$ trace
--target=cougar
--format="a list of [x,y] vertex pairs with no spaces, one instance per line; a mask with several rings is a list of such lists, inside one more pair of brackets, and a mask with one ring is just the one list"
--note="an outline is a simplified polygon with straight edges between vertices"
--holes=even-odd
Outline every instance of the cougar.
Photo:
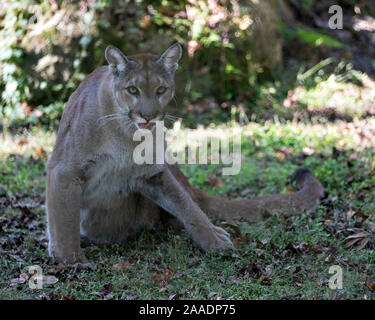
[[47,177],[46,198],[49,244],[49,253],[56,261],[67,264],[87,262],[80,245],[81,235],[98,243],[123,242],[130,236],[146,228],[152,228],[159,221],[170,223],[180,223],[190,236],[194,244],[205,251],[228,249],[233,246],[229,235],[224,229],[214,225],[208,218],[230,220],[237,218],[250,222],[261,221],[277,210],[287,215],[297,215],[304,211],[314,209],[323,194],[323,187],[308,169],[298,169],[295,175],[298,189],[295,193],[271,195],[250,199],[231,200],[211,195],[191,185],[176,165],[160,164],[134,164],[133,152],[138,142],[132,141],[136,130],[154,130],[155,121],[161,121],[168,116],[163,110],[173,97],[175,88],[174,75],[182,54],[182,47],[176,43],[170,47],[160,56],[141,54],[127,57],[118,49],[112,46],[106,47],[105,56],[109,65],[100,67],[87,76],[71,96],[63,112],[53,152],[47,164]]

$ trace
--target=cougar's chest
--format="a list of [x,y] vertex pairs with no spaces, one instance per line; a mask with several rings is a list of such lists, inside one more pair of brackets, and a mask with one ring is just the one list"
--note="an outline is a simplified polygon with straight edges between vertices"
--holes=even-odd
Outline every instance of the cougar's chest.
[[107,154],[98,155],[90,158],[82,169],[83,185],[83,199],[85,207],[101,206],[108,207],[130,193],[138,190],[145,179],[161,171],[163,167],[155,165],[139,165],[133,162],[133,158],[125,153],[120,159]]

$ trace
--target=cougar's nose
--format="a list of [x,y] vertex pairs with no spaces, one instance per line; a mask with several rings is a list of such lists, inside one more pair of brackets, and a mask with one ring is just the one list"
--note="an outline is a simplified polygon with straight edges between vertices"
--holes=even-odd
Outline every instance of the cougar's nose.
[[147,121],[149,121],[157,117],[158,114],[156,113],[152,113],[154,114],[141,114],[141,118],[142,117]]
[[151,116],[147,116],[143,115],[142,117],[146,120],[149,121],[155,117]]

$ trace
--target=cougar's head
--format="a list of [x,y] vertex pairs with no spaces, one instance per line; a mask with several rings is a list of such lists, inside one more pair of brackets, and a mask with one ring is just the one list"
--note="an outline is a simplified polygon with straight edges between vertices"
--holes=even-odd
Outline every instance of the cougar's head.
[[163,120],[165,115],[163,109],[169,102],[172,98],[174,94],[174,74],[178,66],[178,62],[181,57],[182,51],[181,46],[176,43],[169,47],[160,57],[149,54],[141,54],[128,57],[123,54],[120,50],[112,46],[106,48],[105,55],[113,75],[113,91],[118,109],[114,117],[120,121],[123,120],[124,125],[134,126],[139,129],[150,129],[158,121]]

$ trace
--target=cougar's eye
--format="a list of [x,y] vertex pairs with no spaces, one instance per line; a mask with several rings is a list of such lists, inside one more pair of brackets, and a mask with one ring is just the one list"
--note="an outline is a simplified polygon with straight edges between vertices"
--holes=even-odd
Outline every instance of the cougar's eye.
[[167,88],[162,86],[161,86],[156,90],[158,91],[156,91],[158,95],[164,94],[166,92]]
[[135,95],[139,93],[139,90],[134,86],[129,86],[131,87],[127,87],[126,89],[130,94]]

